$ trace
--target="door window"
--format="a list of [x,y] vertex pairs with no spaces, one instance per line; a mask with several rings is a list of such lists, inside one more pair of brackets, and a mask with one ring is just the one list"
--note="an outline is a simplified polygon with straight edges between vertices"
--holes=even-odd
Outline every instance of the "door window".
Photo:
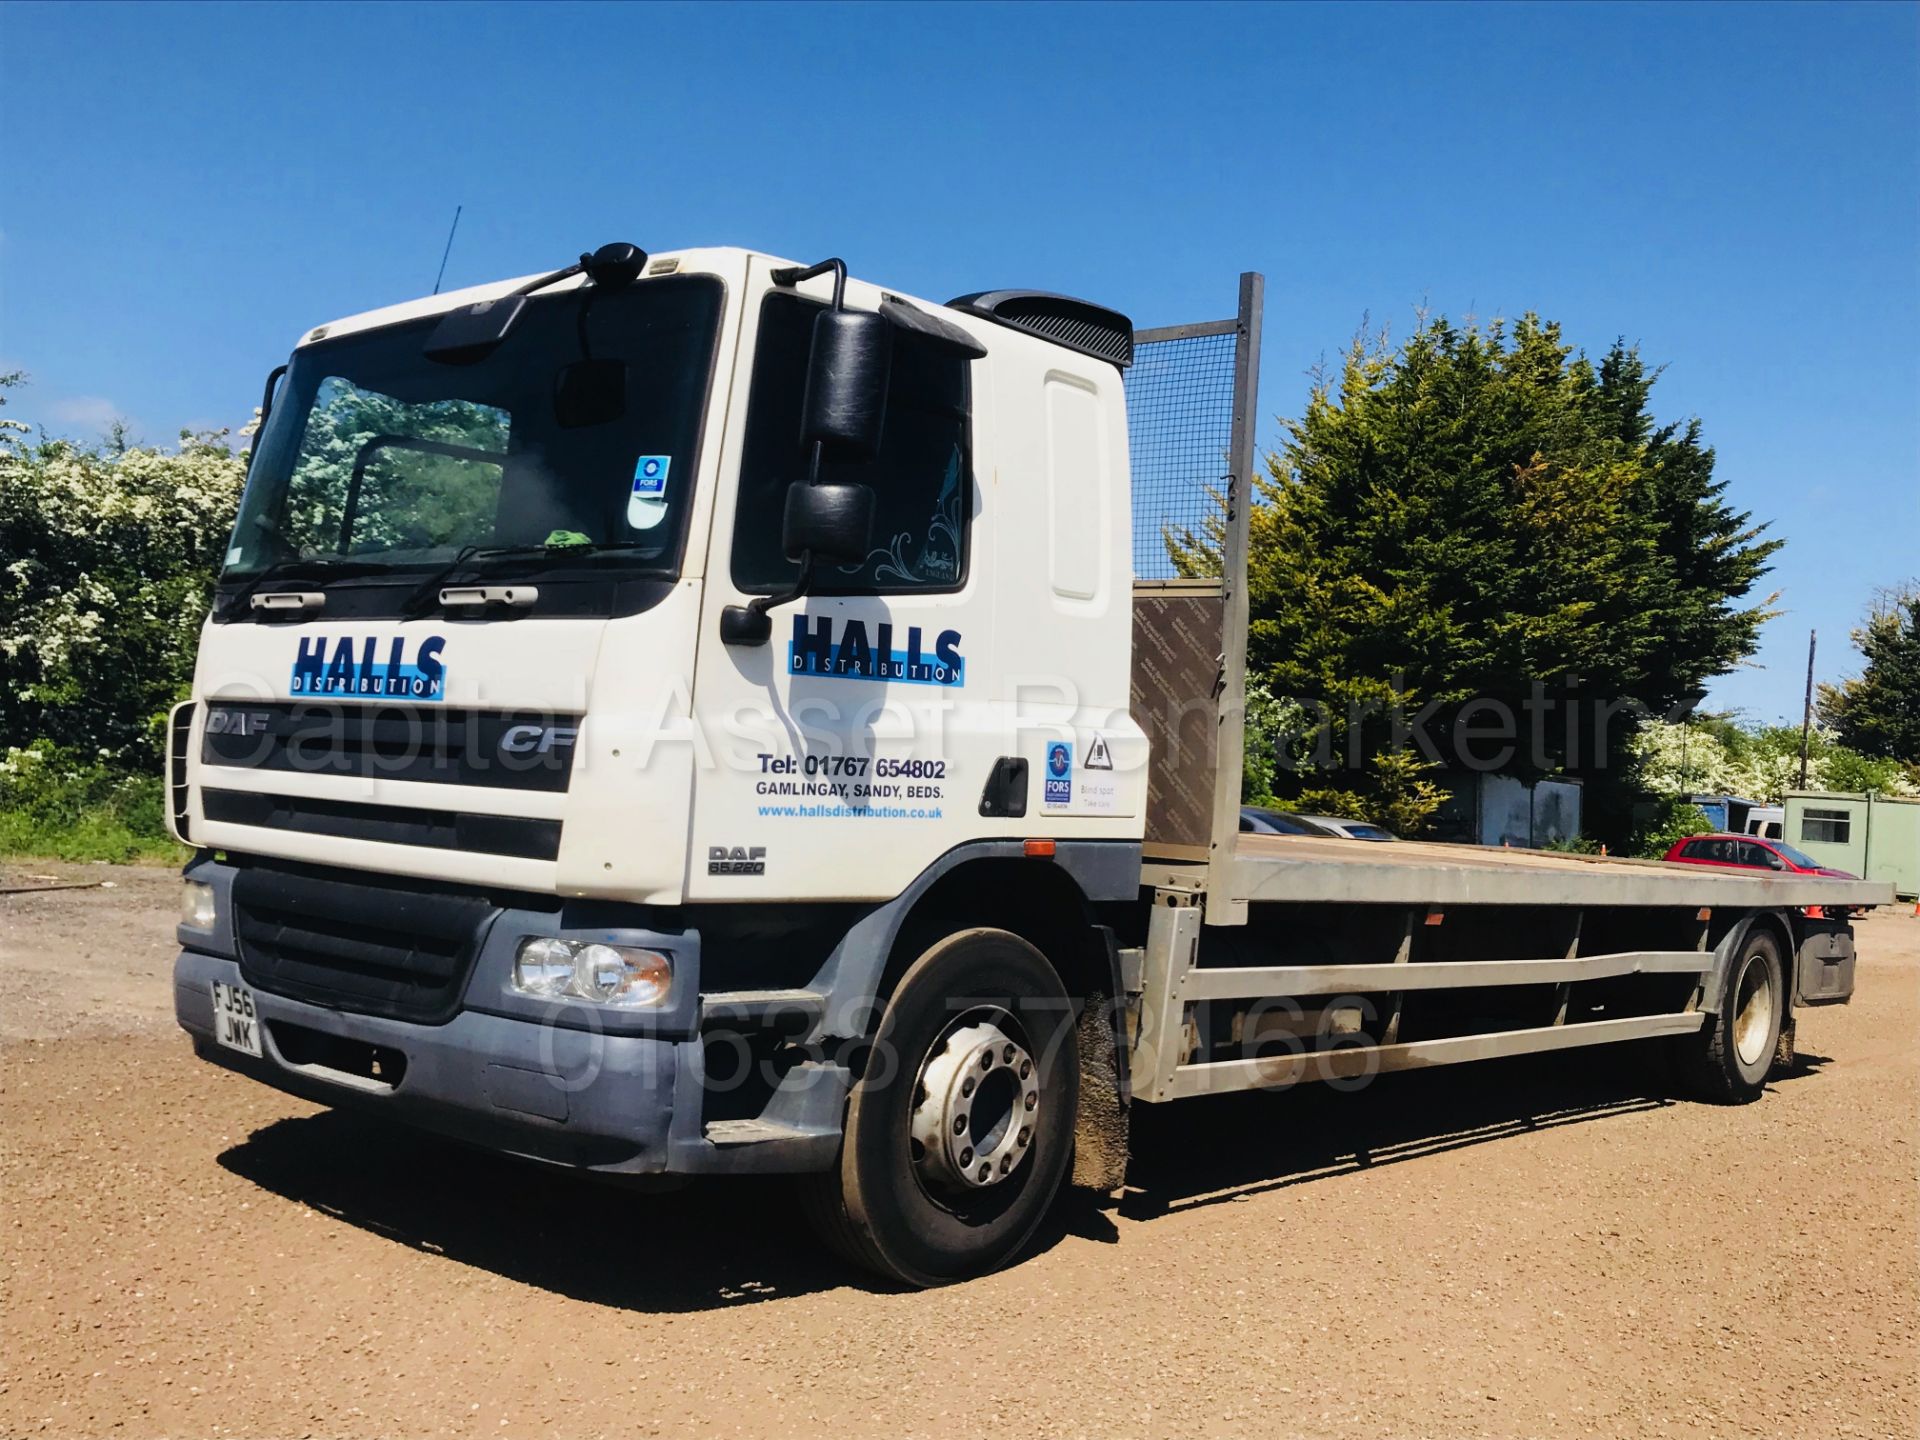
[[[971,504],[968,362],[896,329],[880,453],[868,462],[823,464],[822,480],[869,485],[876,501],[869,554],[856,565],[817,565],[811,590],[818,594],[880,594],[958,590],[964,579]],[[809,452],[800,442],[803,394],[814,319],[824,307],[792,294],[774,292],[763,301],[750,390],[731,563],[734,585],[748,593],[776,591],[791,584],[798,569],[781,548],[781,525],[787,487],[806,480]]]

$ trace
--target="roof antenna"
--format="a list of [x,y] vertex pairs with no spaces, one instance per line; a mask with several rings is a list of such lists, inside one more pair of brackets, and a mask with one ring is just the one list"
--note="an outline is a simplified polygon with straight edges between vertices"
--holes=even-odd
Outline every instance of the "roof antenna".
[[450,227],[442,259],[433,289],[433,294],[438,295],[455,234],[463,206],[457,205],[454,217]]

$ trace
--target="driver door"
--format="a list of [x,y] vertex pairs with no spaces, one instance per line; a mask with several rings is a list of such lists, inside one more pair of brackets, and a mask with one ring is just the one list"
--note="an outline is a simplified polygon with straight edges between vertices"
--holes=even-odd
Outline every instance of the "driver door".
[[[896,330],[880,454],[867,463],[826,465],[822,478],[869,485],[876,501],[869,553],[858,565],[817,565],[812,594],[771,609],[772,639],[759,646],[723,643],[719,630],[724,609],[790,587],[796,570],[780,544],[786,486],[806,478],[808,456],[799,439],[812,322],[832,296],[830,275],[789,287],[772,286],[767,261],[754,260],[710,538],[693,699],[698,753],[687,895],[694,900],[886,898],[899,892],[928,862],[979,827],[977,807],[986,771],[1005,745],[976,657],[990,652],[991,602],[968,563],[982,503],[972,442],[978,393],[972,360],[941,353]],[[880,291],[850,280],[845,301],[851,309],[877,309]]]

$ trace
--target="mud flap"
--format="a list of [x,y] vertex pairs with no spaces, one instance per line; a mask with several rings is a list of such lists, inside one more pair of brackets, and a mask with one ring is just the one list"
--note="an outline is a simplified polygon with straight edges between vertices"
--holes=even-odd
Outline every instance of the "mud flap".
[[1803,1005],[1843,1003],[1851,997],[1854,986],[1855,953],[1851,928],[1846,920],[1809,918],[1804,921],[1801,939],[1796,954],[1794,989],[1796,1003]]
[[1795,1021],[1790,1012],[1784,1017],[1779,1033],[1770,1072],[1773,1076],[1783,1076],[1791,1073],[1795,1063]]
[[1089,996],[1076,1025],[1080,1067],[1079,1100],[1075,1129],[1074,1156],[1069,1182],[1073,1187],[1110,1193],[1124,1185],[1128,1158],[1129,1118],[1122,1091],[1121,1056],[1115,1033],[1116,1006],[1106,996]]

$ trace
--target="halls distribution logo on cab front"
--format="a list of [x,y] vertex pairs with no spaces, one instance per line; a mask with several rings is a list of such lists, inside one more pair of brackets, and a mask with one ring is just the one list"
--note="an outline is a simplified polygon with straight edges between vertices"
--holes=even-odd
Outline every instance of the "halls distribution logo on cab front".
[[407,659],[405,638],[391,637],[384,657],[380,652],[380,637],[342,637],[332,640],[325,637],[301,638],[292,669],[289,692],[297,696],[387,698],[438,701],[444,696],[445,666],[439,657],[447,641],[441,636],[424,637],[411,660]]

